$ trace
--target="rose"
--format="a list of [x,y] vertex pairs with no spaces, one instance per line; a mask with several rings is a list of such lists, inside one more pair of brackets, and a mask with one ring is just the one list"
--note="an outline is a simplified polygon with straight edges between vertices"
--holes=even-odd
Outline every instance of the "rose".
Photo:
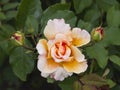
[[25,40],[24,35],[22,32],[18,31],[16,32],[11,36],[11,40],[13,40],[13,41],[16,45],[20,46],[24,44],[24,38]]
[[94,28],[91,32],[91,37],[93,41],[98,41],[102,40],[104,35],[104,31],[102,27],[96,27],[98,28]]
[[77,47],[79,47],[88,43],[89,43],[90,39],[90,35],[89,34],[86,30],[82,30],[79,28],[73,28],[72,32],[69,24],[65,24],[65,23],[64,19],[55,19],[53,20],[49,20],[45,28],[44,33],[45,37],[49,40],[44,39],[40,39],[36,47],[38,52],[39,53],[37,66],[40,71],[41,71],[41,75],[44,77],[46,77],[51,76],[49,77],[56,79],[54,80],[58,80],[62,81],[65,78],[72,75],[74,73],[78,74],[86,71],[86,70],[88,66],[85,57],[82,53]]

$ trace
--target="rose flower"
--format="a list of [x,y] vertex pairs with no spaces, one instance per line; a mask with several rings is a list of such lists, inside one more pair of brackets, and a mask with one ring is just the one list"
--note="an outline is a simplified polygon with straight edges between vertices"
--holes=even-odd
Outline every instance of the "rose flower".
[[38,68],[41,72],[41,76],[45,77],[45,78],[49,76],[49,77],[54,79],[57,80],[61,81],[65,79],[66,77],[70,76],[74,73],[78,74],[86,71],[86,70],[88,66],[85,57],[82,53],[78,48],[90,42],[90,35],[86,30],[82,30],[79,28],[73,28],[72,31],[70,25],[65,23],[64,19],[55,19],[53,20],[49,20],[44,30],[44,34],[47,39],[40,39],[36,47],[39,54],[38,59],[37,66]]

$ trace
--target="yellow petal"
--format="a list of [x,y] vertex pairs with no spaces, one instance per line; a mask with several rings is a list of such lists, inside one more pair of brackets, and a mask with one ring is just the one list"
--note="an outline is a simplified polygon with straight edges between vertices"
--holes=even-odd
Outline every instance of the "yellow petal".
[[67,72],[73,72],[78,74],[86,71],[87,67],[88,67],[87,62],[78,62],[75,60],[73,60],[69,62],[65,62],[62,64],[64,68]]
[[72,31],[72,37],[73,39],[72,44],[79,47],[80,46],[82,46],[90,42],[90,35],[86,30],[82,30],[79,28],[74,28]]
[[56,34],[59,33],[63,33],[64,34],[70,31],[70,27],[69,24],[65,24],[65,23],[64,19],[56,19],[52,20],[49,20],[46,26],[44,32],[44,36],[45,34],[46,38],[50,40],[50,39],[54,39]]
[[46,67],[44,69],[47,73],[52,72],[54,72],[59,66],[59,64],[55,62],[52,58],[48,58],[47,61]]
[[85,57],[82,53],[77,47],[73,46],[69,47],[71,48],[72,54],[72,55],[75,59],[76,60],[79,62],[85,61]]
[[40,55],[46,55],[47,53],[47,48],[48,50],[47,45],[47,40],[43,39],[40,39],[36,47],[37,50]]
[[53,73],[59,66],[59,64],[55,63],[53,59],[51,58],[47,58],[44,56],[39,56],[38,59],[39,59],[37,65],[38,69],[43,73]]

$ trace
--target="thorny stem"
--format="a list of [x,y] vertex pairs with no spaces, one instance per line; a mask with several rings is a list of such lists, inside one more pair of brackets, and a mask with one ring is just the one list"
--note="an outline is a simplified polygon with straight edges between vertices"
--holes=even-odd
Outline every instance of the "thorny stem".
[[35,45],[37,44],[34,38],[34,36],[31,36],[32,39]]
[[84,84],[80,79],[78,80],[81,85],[85,85]]
[[24,45],[21,46],[29,50],[34,51],[35,51],[35,49]]
[[37,44],[35,40],[33,35],[26,35],[26,37],[30,37],[33,41],[35,45]]
[[93,72],[94,64],[94,60],[92,60],[91,63],[90,68],[90,72],[88,73],[92,73]]

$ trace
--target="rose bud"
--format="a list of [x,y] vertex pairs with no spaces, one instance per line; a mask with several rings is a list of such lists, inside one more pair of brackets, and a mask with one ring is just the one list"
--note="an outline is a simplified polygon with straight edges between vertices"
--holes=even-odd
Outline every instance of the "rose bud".
[[23,45],[24,43],[24,34],[22,32],[18,31],[12,35],[11,39],[14,40],[15,44],[18,45]]
[[103,39],[104,32],[102,27],[98,27],[94,29],[93,29],[91,33],[92,40],[95,41],[99,41]]

